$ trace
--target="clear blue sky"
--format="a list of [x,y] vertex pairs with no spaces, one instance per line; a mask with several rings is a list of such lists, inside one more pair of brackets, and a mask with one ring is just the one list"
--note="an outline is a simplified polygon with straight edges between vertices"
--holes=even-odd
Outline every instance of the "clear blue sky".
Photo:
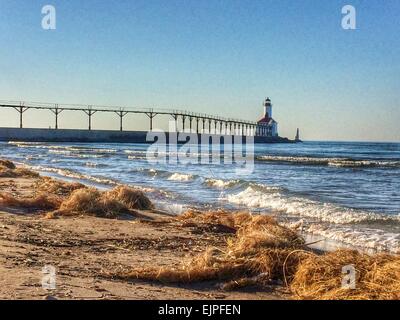
[[[0,0],[0,100],[6,99],[114,105],[178,108],[255,120],[260,117],[262,100],[269,95],[274,103],[274,116],[279,123],[281,135],[293,137],[298,126],[304,139],[355,140],[400,140],[400,0],[341,1],[329,0],[128,0],[121,1],[91,0],[76,1]],[[47,4],[55,5],[57,12],[57,30],[47,32],[41,28],[41,7]],[[342,30],[341,25],[341,7],[351,3],[357,10],[357,30]],[[55,122],[50,114],[32,111],[26,125],[47,127]],[[83,127],[87,124],[84,115],[65,114],[59,124],[64,127]],[[118,120],[95,115],[94,128],[118,128]],[[16,111],[0,112],[0,125],[18,125]],[[142,117],[133,117],[126,120],[128,129],[145,129],[147,124]],[[160,119],[155,123],[159,127],[166,119]]]

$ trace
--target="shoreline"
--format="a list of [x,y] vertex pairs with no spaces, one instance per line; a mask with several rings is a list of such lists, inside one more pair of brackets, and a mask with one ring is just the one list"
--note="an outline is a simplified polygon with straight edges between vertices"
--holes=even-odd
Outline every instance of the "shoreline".
[[[323,251],[333,251],[339,249],[345,249],[356,250],[370,254],[384,253],[395,254],[400,253],[397,249],[392,249],[381,247],[373,247],[372,245],[364,246],[360,244],[355,244],[350,241],[345,241],[341,239],[333,238],[317,232],[310,232],[304,231],[302,226],[297,221],[288,220],[284,217],[282,218],[271,209],[266,209],[266,214],[272,216],[284,225],[290,228],[297,228],[301,234],[309,243],[313,243],[313,248]],[[10,160],[15,162],[15,164],[24,168],[37,172],[41,175],[68,182],[78,182],[90,187],[96,188],[100,190],[108,190],[114,187],[124,185],[124,183],[114,179],[103,176],[93,176],[68,169],[48,167],[44,167],[26,164],[25,162]],[[140,189],[153,197],[159,207],[158,209],[169,213],[175,216],[182,214],[186,210],[194,209],[197,210],[206,210],[200,206],[186,202],[179,203],[179,210],[174,205],[174,203],[170,203],[159,198],[158,195],[168,193],[170,189],[155,188],[157,187],[138,184],[133,186]],[[221,206],[211,207],[207,210],[223,210],[233,212],[238,211],[248,211],[257,214],[263,214],[261,208],[253,207],[249,207],[245,205],[240,205],[235,208],[227,206]],[[391,218],[391,215],[387,215],[386,218]]]
[[[140,281],[122,281],[105,275],[117,270],[129,270],[134,267],[148,267],[156,265],[178,267],[182,259],[190,258],[203,251],[209,246],[223,247],[226,237],[231,234],[197,229],[195,226],[184,226],[172,215],[156,210],[136,210],[141,218],[129,216],[110,219],[84,215],[51,219],[45,217],[46,210],[37,210],[30,208],[5,207],[0,204],[0,250],[1,254],[0,263],[0,299],[134,299],[156,300],[171,299],[192,299],[196,300],[231,299],[235,300],[260,299],[267,300],[290,299],[283,287],[278,286],[271,288],[272,292],[261,292],[257,289],[246,292],[228,292],[220,289],[218,281],[188,285],[166,286],[160,283]],[[0,178],[0,192],[12,193],[21,197],[32,196],[33,186],[41,178]],[[45,265],[54,265],[57,270],[57,287],[54,291],[41,288],[42,269]]]
[[[178,216],[152,209],[128,209],[111,219],[89,214],[65,215],[49,214],[53,209],[38,209],[28,205],[4,205],[4,194],[12,195],[16,199],[28,199],[30,204],[39,195],[44,181],[50,186],[56,184],[55,193],[48,192],[47,196],[51,197],[58,191],[62,190],[59,196],[63,199],[60,209],[71,194],[69,189],[72,184],[51,178],[44,178],[28,170],[20,176],[0,177],[0,201],[0,225],[2,232],[0,239],[0,249],[2,256],[0,266],[0,274],[5,275],[1,281],[0,299],[147,299],[212,299],[267,300],[308,298],[312,299],[325,298],[296,292],[296,282],[303,281],[298,274],[303,262],[311,259],[327,259],[340,253],[340,250],[330,253],[314,251],[296,232],[271,221],[271,217],[254,215],[244,224],[233,222],[232,218],[244,219],[233,213],[216,212],[188,213]],[[233,282],[225,282],[218,274],[219,267],[205,265],[201,267],[202,272],[190,269],[180,271],[185,260],[186,268],[197,263],[210,263],[205,260],[196,260],[213,247],[224,253],[230,245],[240,246],[248,240],[254,248],[250,253],[246,251],[239,254],[251,255],[244,260],[252,261],[261,254],[283,254],[286,259],[293,253],[300,251],[309,253],[297,257],[290,278],[294,285],[287,286],[287,275],[281,275],[282,265],[267,265],[271,263],[282,263],[282,258],[274,258],[260,269],[267,267],[268,273],[262,272],[256,277],[234,278],[235,271],[227,277],[233,277]],[[56,289],[48,290],[41,288],[42,269],[46,264],[55,266],[58,280]],[[352,298],[352,293],[339,291],[337,299]],[[236,264],[231,256],[222,256],[218,260]],[[353,255],[356,260],[361,253],[343,251],[343,255]],[[389,260],[400,264],[399,256],[391,255]],[[339,262],[336,272],[335,277],[341,276],[341,266]],[[301,242],[295,245],[287,240],[291,238]],[[327,288],[326,298],[335,298]],[[393,274],[400,278],[400,269]],[[381,298],[393,297],[384,293]],[[246,244],[242,249],[233,250],[249,250]],[[269,279],[258,279],[267,274]],[[359,296],[363,298],[366,293],[362,291]],[[17,168],[7,172],[14,174]],[[60,204],[55,204],[56,213]],[[255,266],[251,264],[246,267],[251,269]],[[244,272],[254,274],[255,270]],[[234,289],[226,290],[227,286]],[[61,181],[60,187],[56,181]]]
[[[20,166],[22,166],[39,173],[40,175],[58,180],[61,180],[67,182],[79,182],[89,187],[93,187],[102,190],[109,190],[116,186],[125,184],[115,181],[100,182],[101,178],[92,179],[84,176],[78,177],[79,173],[76,173],[77,176],[64,175],[59,172],[65,169],[50,170],[50,171],[38,169],[33,166],[27,165],[24,163],[16,163]],[[327,252],[342,249],[356,250],[367,253],[374,254],[381,252],[380,250],[357,246],[337,240],[324,237],[320,235],[304,232],[300,232],[301,236],[305,238],[307,243],[311,243],[310,248],[323,252]],[[181,215],[176,209],[166,208],[172,204],[164,203],[163,208],[157,208],[160,212],[162,211],[174,217]],[[235,210],[229,209],[215,208],[218,210],[227,210],[233,212],[247,210],[256,214],[260,214],[258,210],[252,210],[248,208],[243,208]],[[144,186],[134,186],[147,192],[151,188],[155,193],[160,192],[165,192],[165,190],[155,189]],[[196,207],[188,205],[186,210],[197,209]],[[272,215],[274,218],[278,219],[278,216]]]
[[[345,249],[356,250],[373,254],[378,253],[369,248],[365,248],[361,247],[353,246],[349,244],[341,242],[338,240],[329,239],[319,235],[305,232],[300,234],[305,238],[307,243],[313,243],[309,247],[318,251],[325,252],[332,251],[340,249]],[[17,163],[35,171],[44,176],[60,180],[67,182],[78,182],[88,186],[89,187],[93,187],[102,190],[109,190],[118,185],[124,185],[118,182],[111,182],[106,183],[99,182],[95,180],[90,180],[89,178],[79,177],[74,177],[61,174],[57,172],[43,170],[39,170],[31,167],[32,166],[27,166],[23,163]],[[169,214],[174,217],[179,216],[180,213],[178,213],[172,209],[169,210],[167,209],[158,208],[159,211],[165,211],[166,214]],[[147,190],[148,188],[140,185],[139,189]],[[191,206],[188,206],[187,210],[192,209],[197,209]],[[231,212],[235,212],[235,210],[231,210]],[[259,214],[257,210],[255,214]],[[242,211],[247,209],[241,209]],[[157,190],[156,192],[161,190]]]

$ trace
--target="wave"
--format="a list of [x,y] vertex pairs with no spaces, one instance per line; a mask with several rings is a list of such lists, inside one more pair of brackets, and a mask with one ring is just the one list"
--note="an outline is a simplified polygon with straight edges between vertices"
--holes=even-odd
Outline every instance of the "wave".
[[174,173],[168,177],[168,180],[175,181],[179,181],[186,182],[190,181],[194,179],[194,175],[188,174],[178,173]]
[[[47,172],[55,174],[59,176],[76,180],[83,181],[93,182],[98,184],[112,187],[120,185],[125,185],[116,180],[111,179],[99,176],[94,176],[80,173],[72,170],[40,166],[30,166],[23,163],[19,164],[25,167],[41,172]],[[158,188],[156,189],[152,187],[147,186],[133,185],[128,185],[146,193],[151,194],[152,198],[157,199],[172,199],[176,196],[172,193],[167,190],[165,190]],[[175,211],[178,212],[178,206],[176,206]]]
[[[128,158],[130,160],[146,160],[147,158],[146,156],[142,155],[129,155]],[[149,159],[152,160],[152,158]]]
[[329,203],[322,203],[303,198],[285,196],[278,191],[273,189],[268,193],[258,190],[253,187],[248,187],[247,189],[236,194],[231,194],[226,196],[226,200],[231,203],[256,208],[264,208],[295,216],[305,217],[328,223],[341,224],[350,224],[375,221],[375,222],[394,221],[400,222],[400,215],[395,216],[361,211],[353,209],[340,207]]
[[207,186],[219,189],[231,188],[241,183],[240,180],[224,180],[220,179],[207,178],[204,182]]
[[[377,227],[365,227],[365,225],[371,225],[378,226],[387,223],[400,223],[400,215],[391,215],[368,212],[341,207],[326,203],[322,203],[307,199],[302,198],[285,196],[278,191],[273,191],[265,193],[252,187],[249,187],[243,191],[235,194],[227,195],[224,200],[237,205],[245,206],[251,208],[263,208],[274,212],[278,214],[278,218],[288,219],[295,219],[303,232],[307,234],[317,235],[333,241],[337,243],[341,243],[356,247],[379,251],[387,251],[400,253],[400,234],[388,232]],[[364,227],[356,224],[358,223],[364,224]]]
[[387,251],[399,254],[400,252],[400,235],[377,229],[353,228],[338,226],[331,226],[319,224],[312,224],[303,228],[303,232],[310,234],[318,235],[324,238],[339,242],[355,247],[364,248],[376,252],[383,251]]
[[269,162],[288,163],[304,165],[317,165],[339,167],[359,168],[366,167],[385,167],[400,168],[400,161],[390,160],[360,160],[348,158],[326,158],[312,157],[290,156],[260,156],[255,159],[262,161]]
[[108,167],[108,165],[103,163],[87,162],[85,164],[86,167],[95,168],[103,168]]
[[11,141],[7,144],[21,148],[45,149],[50,153],[61,154],[77,154],[75,155],[84,154],[104,154],[102,155],[114,154],[119,151],[116,149],[99,148],[89,147],[55,145],[46,144],[42,143],[34,142],[19,142]]
[[91,181],[94,182],[105,185],[118,185],[119,183],[118,181],[111,179],[98,176],[94,176],[78,173],[78,172],[66,169],[55,168],[51,167],[37,166],[26,166],[29,168],[33,170],[44,172],[54,173],[60,176],[61,176],[74,179]]

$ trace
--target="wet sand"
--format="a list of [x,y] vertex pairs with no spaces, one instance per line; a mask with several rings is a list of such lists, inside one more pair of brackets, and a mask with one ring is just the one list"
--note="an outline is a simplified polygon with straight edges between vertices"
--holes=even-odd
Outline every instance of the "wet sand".
[[[190,224],[179,221],[173,216],[161,212],[151,211],[139,211],[139,217],[126,216],[120,219],[108,219],[90,216],[62,217],[55,219],[45,219],[45,213],[28,209],[0,207],[0,299],[173,299],[291,299],[285,287],[275,286],[265,289],[248,288],[241,291],[226,291],[221,289],[218,281],[186,285],[164,285],[157,282],[134,280],[130,281],[113,278],[112,274],[127,271],[135,267],[174,267],[180,265],[182,258],[195,256],[210,246],[223,248],[226,238],[231,235],[231,231],[199,224]],[[30,196],[36,194],[35,185],[38,178],[0,178],[0,191],[17,196]],[[56,267],[56,289],[52,290],[42,288],[42,268],[47,265]]]

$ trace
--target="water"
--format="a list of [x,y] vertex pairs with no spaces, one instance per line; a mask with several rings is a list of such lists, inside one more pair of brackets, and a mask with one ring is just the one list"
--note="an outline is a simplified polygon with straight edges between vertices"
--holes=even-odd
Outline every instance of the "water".
[[218,164],[208,165],[196,164],[182,165],[160,164],[155,166],[146,160],[147,145],[123,144],[98,144],[22,143],[0,143],[0,156],[25,164],[46,174],[80,181],[107,188],[119,182],[144,188],[159,208],[172,212],[179,213],[191,207],[206,209],[218,208],[243,209],[274,215],[283,223],[298,227],[310,239],[325,239],[324,243],[342,246],[350,245],[369,250],[400,252],[400,143],[308,142],[297,144],[255,145],[255,171],[246,175],[238,175],[235,165]]

